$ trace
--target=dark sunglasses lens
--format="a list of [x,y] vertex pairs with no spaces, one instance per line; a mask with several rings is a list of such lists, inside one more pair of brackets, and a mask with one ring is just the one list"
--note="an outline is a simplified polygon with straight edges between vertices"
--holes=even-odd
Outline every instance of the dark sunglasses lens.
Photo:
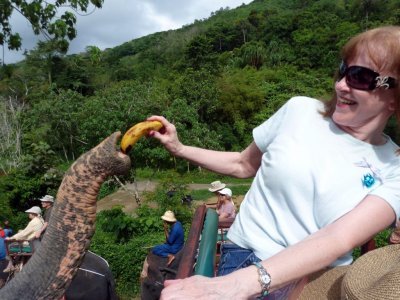
[[347,65],[343,62],[342,62],[339,67],[337,78],[337,81],[339,81],[343,79],[345,77],[347,69]]
[[367,68],[357,66],[353,66],[348,68],[346,76],[346,81],[348,85],[354,88],[362,90],[371,90],[375,88],[375,80],[377,76],[379,76],[377,73]]

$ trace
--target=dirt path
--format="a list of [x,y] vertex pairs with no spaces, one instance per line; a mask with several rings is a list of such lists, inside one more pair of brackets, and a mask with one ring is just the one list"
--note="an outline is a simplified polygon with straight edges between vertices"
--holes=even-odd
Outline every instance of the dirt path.
[[[139,197],[145,192],[150,192],[154,191],[158,183],[154,181],[140,181],[133,184],[129,184],[125,185],[126,190],[123,188],[121,188],[116,192],[101,199],[97,204],[97,212],[110,209],[115,206],[122,206],[124,212],[129,214],[133,212],[137,208],[137,204],[135,198],[135,192],[139,193]],[[208,189],[210,184],[188,184],[187,187],[190,190]],[[238,207],[243,199],[243,196],[239,195],[240,196],[234,196],[234,202]],[[217,198],[210,193],[210,198],[205,201],[207,203],[213,203],[217,201]]]

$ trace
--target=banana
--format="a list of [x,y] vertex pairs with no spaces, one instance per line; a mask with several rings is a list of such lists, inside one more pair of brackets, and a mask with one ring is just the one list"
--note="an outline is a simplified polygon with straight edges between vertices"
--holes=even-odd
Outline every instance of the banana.
[[136,142],[143,136],[148,134],[149,132],[153,130],[158,131],[163,127],[162,123],[158,121],[145,121],[138,123],[129,129],[124,135],[121,141],[120,147],[122,152],[124,153],[128,153]]

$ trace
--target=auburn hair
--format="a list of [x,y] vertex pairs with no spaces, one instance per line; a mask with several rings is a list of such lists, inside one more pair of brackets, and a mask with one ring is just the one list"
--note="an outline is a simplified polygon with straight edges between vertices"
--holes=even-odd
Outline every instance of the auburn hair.
[[[383,26],[360,33],[349,40],[343,47],[341,51],[341,59],[346,62],[353,60],[362,52],[366,52],[371,60],[377,67],[377,72],[381,74],[390,70],[395,76],[397,84],[395,88],[396,90],[395,115],[398,123],[400,123],[400,86],[399,82],[400,74],[400,26]],[[324,102],[324,112],[322,112],[323,116],[330,117],[334,114],[337,98],[336,92],[335,91],[332,97],[329,101]]]

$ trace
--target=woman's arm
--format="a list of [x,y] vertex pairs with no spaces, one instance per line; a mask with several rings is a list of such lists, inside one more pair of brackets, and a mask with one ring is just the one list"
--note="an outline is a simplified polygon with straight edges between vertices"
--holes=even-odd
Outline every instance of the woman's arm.
[[35,236],[35,238],[40,238],[40,237],[42,234],[46,229],[48,225],[48,222],[44,222],[43,227],[38,231],[36,231]]
[[[357,207],[331,224],[311,235],[302,241],[261,262],[271,275],[271,292],[291,282],[328,266],[337,259],[355,247],[364,243],[376,234],[390,225],[395,220],[395,214],[391,206],[384,200],[379,197],[371,195],[365,198]],[[258,280],[258,274],[255,266],[251,266],[222,277],[208,278],[197,276],[182,280],[166,281],[161,299],[215,299],[226,298],[245,299],[259,294],[261,290]]]
[[23,240],[29,239],[29,238],[35,231],[36,227],[34,219],[32,219],[23,230],[21,230],[17,233],[8,239]]
[[163,123],[164,128],[161,132],[153,131],[149,134],[160,141],[170,153],[176,156],[187,160],[194,164],[215,172],[226,175],[242,178],[247,178],[255,175],[261,163],[262,153],[253,141],[243,152],[230,152],[216,151],[195,147],[183,145],[178,138],[175,126],[164,118],[159,116],[153,116],[147,120],[157,120]]
[[173,245],[179,237],[181,231],[182,233],[183,231],[183,230],[179,225],[178,223],[174,223],[171,228],[167,242],[169,245]]
[[169,236],[169,231],[168,233],[169,229],[167,224],[164,220],[163,223],[163,227],[166,240],[167,243]]

